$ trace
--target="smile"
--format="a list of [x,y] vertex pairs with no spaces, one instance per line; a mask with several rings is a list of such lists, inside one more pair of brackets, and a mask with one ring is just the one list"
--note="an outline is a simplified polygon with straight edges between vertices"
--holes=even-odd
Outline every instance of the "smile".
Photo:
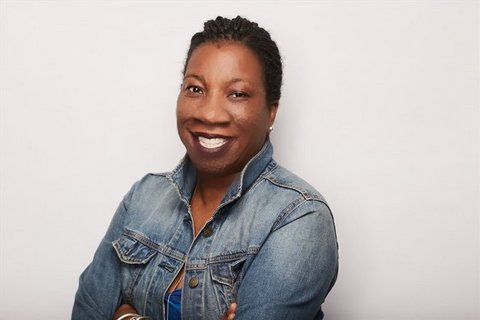
[[227,143],[227,139],[221,138],[215,137],[217,138],[209,138],[201,136],[198,136],[198,140],[201,146],[208,149],[215,149],[221,147]]

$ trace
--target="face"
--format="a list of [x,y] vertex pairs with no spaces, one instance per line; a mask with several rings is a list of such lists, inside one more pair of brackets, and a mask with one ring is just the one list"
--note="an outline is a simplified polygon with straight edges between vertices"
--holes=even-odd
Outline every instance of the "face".
[[224,176],[230,175],[240,172],[248,161],[261,149],[268,134],[269,127],[273,124],[277,108],[277,103],[267,104],[264,84],[262,67],[254,52],[247,47],[239,43],[226,42],[228,43],[209,43],[203,44],[194,50],[187,65],[184,78],[177,102],[177,126],[180,138],[185,146],[188,154],[194,165],[201,174]]

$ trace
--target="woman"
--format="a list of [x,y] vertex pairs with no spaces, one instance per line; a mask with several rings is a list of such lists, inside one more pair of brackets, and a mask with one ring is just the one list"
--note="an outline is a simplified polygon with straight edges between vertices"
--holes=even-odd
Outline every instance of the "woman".
[[153,319],[180,319],[180,309],[182,319],[268,319],[323,319],[321,305],[335,281],[337,270],[337,244],[332,216],[323,198],[314,188],[279,165],[272,158],[272,146],[269,140],[279,103],[282,78],[282,65],[278,49],[268,32],[244,18],[228,19],[220,17],[205,23],[203,30],[192,37],[183,74],[183,80],[177,102],[177,131],[188,153],[173,172],[162,174],[148,174],[135,184],[123,199],[91,263],[81,276],[73,310],[72,319],[128,319],[149,317]]

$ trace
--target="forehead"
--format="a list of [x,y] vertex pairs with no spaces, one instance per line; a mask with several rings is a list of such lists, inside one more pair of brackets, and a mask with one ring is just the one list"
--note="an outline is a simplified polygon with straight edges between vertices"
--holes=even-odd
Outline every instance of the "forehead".
[[257,83],[262,83],[263,79],[262,68],[260,61],[254,52],[246,46],[237,42],[209,42],[201,45],[194,50],[189,60],[186,70],[185,77],[193,74],[208,78],[219,80],[228,80],[232,78],[238,78]]

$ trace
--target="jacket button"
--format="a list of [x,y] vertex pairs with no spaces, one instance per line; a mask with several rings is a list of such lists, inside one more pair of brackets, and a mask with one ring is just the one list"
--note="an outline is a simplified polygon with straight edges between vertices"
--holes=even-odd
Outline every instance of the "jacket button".
[[213,229],[210,227],[206,227],[203,231],[203,235],[206,237],[210,237],[213,233]]
[[197,277],[195,276],[194,276],[190,278],[188,283],[190,288],[194,288],[198,286],[199,281]]

